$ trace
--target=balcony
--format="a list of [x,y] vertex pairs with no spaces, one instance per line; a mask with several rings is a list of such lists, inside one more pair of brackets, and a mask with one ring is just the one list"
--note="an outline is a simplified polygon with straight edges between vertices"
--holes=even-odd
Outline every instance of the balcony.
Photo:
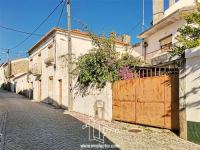
[[42,73],[42,64],[41,63],[37,63],[30,66],[30,71],[29,72],[34,75],[36,76],[40,76]]
[[44,63],[48,66],[55,64],[54,63],[54,57],[52,56],[48,56],[44,61]]

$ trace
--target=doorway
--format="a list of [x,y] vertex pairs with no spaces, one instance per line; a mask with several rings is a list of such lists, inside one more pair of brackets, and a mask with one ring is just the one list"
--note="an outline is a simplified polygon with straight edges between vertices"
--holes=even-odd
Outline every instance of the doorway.
[[59,104],[61,108],[62,105],[62,80],[59,80]]
[[42,95],[42,91],[41,82],[43,81],[39,80],[38,83],[38,100],[41,101],[42,99],[41,100]]
[[33,83],[32,81],[29,85],[29,99],[33,99]]
[[53,77],[51,77],[53,76],[49,77],[49,81],[48,90],[48,102],[49,104],[53,104]]

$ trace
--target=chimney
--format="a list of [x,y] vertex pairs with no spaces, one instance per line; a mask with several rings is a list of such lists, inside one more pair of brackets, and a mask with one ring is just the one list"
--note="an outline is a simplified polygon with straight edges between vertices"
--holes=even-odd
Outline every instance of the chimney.
[[122,34],[122,42],[127,44],[131,44],[131,36],[129,35],[124,34],[123,36]]
[[153,26],[155,24],[163,18],[164,12],[164,0],[153,0]]
[[169,7],[170,7],[176,3],[176,0],[169,0]]

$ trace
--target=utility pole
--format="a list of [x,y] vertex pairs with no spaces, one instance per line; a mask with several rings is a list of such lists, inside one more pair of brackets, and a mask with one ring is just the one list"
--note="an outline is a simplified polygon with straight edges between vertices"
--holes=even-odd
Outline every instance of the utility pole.
[[68,28],[68,110],[71,111],[72,111],[73,104],[72,97],[72,73],[71,75],[72,69],[72,49],[71,34],[71,19],[70,4],[70,0],[67,0],[67,14],[68,26],[67,24]]
[[142,32],[144,32],[144,23],[145,25],[144,20],[144,14],[145,16],[144,7],[144,0],[142,0]]
[[11,66],[10,55],[10,51],[11,50],[7,49],[6,54],[7,54],[8,68],[8,81],[10,79],[11,73]]
[[10,49],[5,49],[5,52],[1,52],[7,55],[7,59],[8,67],[8,79],[10,77],[11,73],[11,68],[10,55]]

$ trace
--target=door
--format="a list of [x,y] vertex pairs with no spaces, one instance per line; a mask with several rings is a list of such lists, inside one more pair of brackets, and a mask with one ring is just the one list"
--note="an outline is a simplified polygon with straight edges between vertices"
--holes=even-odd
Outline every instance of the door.
[[32,81],[29,85],[29,99],[33,99],[33,83]]
[[49,77],[49,81],[48,90],[48,103],[51,104],[53,103],[53,77]]
[[43,81],[39,80],[38,83],[38,100],[41,101],[42,93],[41,82]]
[[62,106],[62,80],[59,80],[59,105]]

